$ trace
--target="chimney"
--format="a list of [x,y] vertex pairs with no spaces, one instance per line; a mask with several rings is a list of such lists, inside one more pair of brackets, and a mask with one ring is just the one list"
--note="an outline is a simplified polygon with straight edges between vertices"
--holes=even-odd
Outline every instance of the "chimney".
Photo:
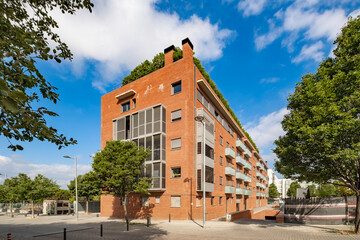
[[189,39],[190,38],[184,38],[186,39],[182,40],[182,44],[183,56],[184,59],[190,57],[192,60],[193,56],[193,45]]
[[174,45],[171,45],[171,46],[165,49],[164,48],[165,61],[164,66],[166,66],[172,63],[173,63],[173,57],[174,49],[175,49]]

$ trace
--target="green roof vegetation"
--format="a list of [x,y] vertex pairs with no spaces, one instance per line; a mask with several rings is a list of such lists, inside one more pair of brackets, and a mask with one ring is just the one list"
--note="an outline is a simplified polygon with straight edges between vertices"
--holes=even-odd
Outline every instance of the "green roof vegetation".
[[[160,53],[155,56],[151,62],[147,60],[142,63],[133,69],[128,76],[125,77],[122,82],[122,86],[123,86],[142,77],[163,67],[165,59],[164,58],[164,53]],[[238,125],[252,144],[259,153],[259,150],[254,142],[250,136],[243,128],[240,122],[235,114],[222,94],[217,88],[215,84],[211,79],[209,75],[202,66],[200,60],[193,56],[193,61],[196,66],[209,84],[224,105]],[[182,58],[183,56],[182,50],[177,46],[174,51],[173,56],[174,62]]]

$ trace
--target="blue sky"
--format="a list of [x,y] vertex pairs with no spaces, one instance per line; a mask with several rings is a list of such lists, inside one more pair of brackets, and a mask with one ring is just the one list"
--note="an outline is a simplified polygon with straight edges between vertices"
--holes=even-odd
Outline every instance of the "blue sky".
[[[275,139],[283,133],[280,122],[286,113],[287,97],[305,73],[314,72],[321,60],[332,55],[333,42],[350,15],[355,16],[360,13],[360,1],[332,0],[301,0],[296,1],[244,0],[163,1],[147,0],[136,1],[100,0],[94,2],[95,6],[92,14],[82,10],[74,16],[64,16],[57,12],[53,12],[54,18],[58,21],[60,28],[56,30],[74,53],[74,61],[58,64],[54,62],[39,62],[38,67],[44,75],[58,90],[61,101],[55,105],[46,101],[40,102],[61,116],[49,118],[48,122],[62,133],[79,141],[77,145],[58,150],[56,146],[46,142],[34,141],[30,143],[23,143],[25,150],[14,152],[8,149],[8,141],[0,135],[0,173],[15,177],[20,171],[33,176],[40,173],[57,181],[63,188],[74,175],[73,160],[61,158],[64,155],[77,156],[79,174],[87,172],[91,169],[91,155],[100,149],[100,96],[118,87],[122,80],[135,66],[171,45],[180,46],[182,39],[189,37],[194,45],[195,56],[199,58],[212,78],[260,149],[260,153],[269,166],[273,166],[275,157],[271,150]],[[1,184],[4,176],[0,176]]]

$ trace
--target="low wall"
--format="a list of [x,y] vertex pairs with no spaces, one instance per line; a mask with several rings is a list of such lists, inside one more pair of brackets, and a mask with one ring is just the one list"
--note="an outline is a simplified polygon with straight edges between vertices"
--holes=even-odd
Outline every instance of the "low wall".
[[[88,204],[88,209],[89,213],[99,213],[100,211],[100,201],[89,201]],[[86,209],[86,201],[79,201],[79,212],[84,211],[85,213]]]
[[242,219],[254,219],[265,220],[265,216],[270,216],[274,217],[278,215],[280,211],[278,210],[264,210],[254,213],[252,209],[250,210],[246,210],[230,213],[228,214],[227,221],[232,221]]
[[300,199],[285,199],[284,214],[284,223],[318,224],[324,225],[341,224],[345,224],[354,220],[355,214],[356,203],[356,199],[355,195],[350,197],[334,197],[322,198]]

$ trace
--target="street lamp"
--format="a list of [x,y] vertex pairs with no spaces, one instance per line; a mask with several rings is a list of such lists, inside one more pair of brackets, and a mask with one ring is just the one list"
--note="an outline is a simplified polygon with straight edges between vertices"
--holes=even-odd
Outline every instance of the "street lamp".
[[203,228],[205,228],[206,214],[205,212],[206,208],[205,203],[206,205],[205,197],[206,199],[205,184],[205,123],[205,117],[203,116],[196,116],[195,119],[195,121],[202,123],[203,127],[203,162]]
[[[75,182],[76,198],[76,206],[75,208],[77,221],[78,219],[78,194],[77,179],[77,160],[75,156],[73,159],[74,159],[75,165]],[[71,157],[67,155],[66,155],[62,157],[72,159],[72,157]]]

